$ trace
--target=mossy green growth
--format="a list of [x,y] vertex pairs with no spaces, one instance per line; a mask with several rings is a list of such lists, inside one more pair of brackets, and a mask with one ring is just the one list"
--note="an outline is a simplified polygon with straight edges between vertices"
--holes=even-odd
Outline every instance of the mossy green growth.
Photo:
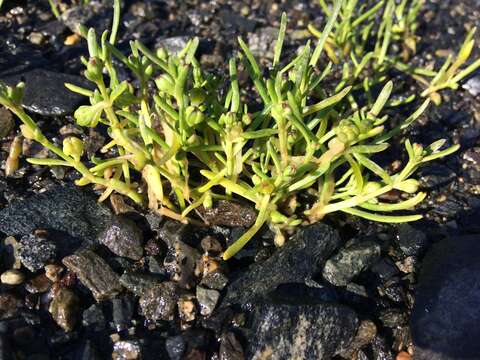
[[[201,206],[208,208],[218,199],[236,199],[252,203],[258,211],[256,222],[222,255],[226,260],[240,250],[265,223],[277,233],[277,243],[282,243],[287,232],[299,225],[322,220],[328,214],[339,211],[381,222],[405,222],[421,219],[420,215],[404,214],[425,198],[425,193],[418,191],[420,183],[411,176],[422,164],[452,153],[458,149],[457,145],[443,149],[443,139],[425,147],[405,141],[408,158],[401,170],[389,172],[373,160],[374,155],[386,151],[393,137],[418,119],[429,106],[430,100],[424,100],[411,115],[392,126],[387,125],[397,101],[390,101],[394,83],[384,79],[381,91],[375,97],[368,87],[369,77],[359,70],[355,81],[341,81],[335,86],[327,85],[333,64],[320,68],[319,63],[327,40],[335,24],[342,1],[337,3],[315,48],[308,42],[291,61],[285,64],[282,54],[287,19],[283,14],[272,67],[266,71],[260,67],[244,41],[239,37],[240,52],[228,61],[228,76],[222,77],[205,71],[195,56],[199,41],[195,37],[179,54],[169,54],[163,48],[153,52],[137,41],[131,42],[131,53],[127,56],[114,47],[118,20],[114,22],[113,36],[104,32],[99,39],[93,29],[84,32],[91,57],[83,59],[86,78],[95,84],[94,91],[67,84],[68,88],[89,98],[90,103],[77,109],[75,119],[82,127],[106,126],[110,139],[101,151],[102,156],[86,160],[80,138],[67,138],[61,148],[46,139],[35,122],[21,108],[22,84],[15,87],[0,86],[0,103],[16,114],[23,123],[22,132],[25,137],[38,141],[56,155],[50,159],[28,159],[31,163],[43,165],[63,165],[75,168],[82,176],[77,185],[97,184],[105,189],[101,201],[115,191],[166,216],[185,222],[190,221],[191,212]],[[256,93],[255,100],[245,100],[251,88],[242,86],[238,80],[239,62],[248,73]],[[131,72],[136,81],[120,81],[113,58],[122,62]],[[382,201],[382,195],[396,189],[406,195],[397,202]],[[304,193],[313,199],[310,204],[299,204],[298,195]],[[352,89],[364,89],[355,95]]]

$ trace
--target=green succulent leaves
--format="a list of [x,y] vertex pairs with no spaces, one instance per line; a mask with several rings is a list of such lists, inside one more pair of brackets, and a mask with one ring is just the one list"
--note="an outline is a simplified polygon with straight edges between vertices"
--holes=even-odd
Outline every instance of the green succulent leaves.
[[[427,99],[405,119],[399,119],[391,109],[402,104],[391,101],[395,86],[377,66],[372,80],[362,74],[370,61],[389,65],[387,48],[390,41],[414,35],[413,15],[417,7],[406,7],[406,0],[396,7],[389,1],[382,2],[356,16],[355,1],[336,1],[332,8],[323,0],[321,4],[329,19],[314,48],[307,44],[292,61],[285,63],[282,52],[287,26],[286,14],[282,16],[271,69],[266,76],[243,39],[238,39],[240,52],[229,60],[227,74],[223,77],[204,71],[195,56],[199,41],[193,38],[179,54],[170,54],[162,48],[153,52],[137,41],[130,43],[130,54],[126,56],[114,47],[119,25],[119,1],[115,1],[114,24],[110,38],[106,31],[99,39],[93,29],[82,31],[88,42],[89,58],[82,60],[86,68],[85,77],[95,85],[95,91],[68,84],[68,88],[89,98],[90,104],[79,107],[73,115],[80,126],[106,126],[111,139],[101,148],[102,158],[92,157],[87,166],[82,140],[74,137],[65,138],[62,149],[47,141],[33,120],[20,107],[22,86],[10,87],[0,86],[0,103],[13,111],[23,121],[22,133],[47,147],[55,156],[49,159],[29,159],[34,164],[71,166],[81,173],[78,185],[95,184],[103,188],[102,201],[115,191],[166,216],[185,222],[192,220],[189,216],[198,207],[212,207],[218,199],[240,200],[251,203],[259,213],[255,222],[224,254],[225,259],[232,257],[266,224],[274,229],[279,245],[287,232],[296,226],[321,220],[328,214],[339,211],[380,222],[402,222],[418,220],[421,216],[402,213],[411,209],[425,198],[425,193],[419,191],[419,182],[411,177],[422,164],[450,154],[458,149],[456,145],[443,149],[443,141],[424,147],[404,141],[408,159],[401,170],[390,172],[376,161],[376,155],[390,148],[387,141],[413,123],[430,106]],[[382,9],[391,18],[379,35],[378,50],[365,54],[358,44],[352,46],[352,30],[361,30],[360,34],[370,34],[374,14]],[[473,47],[469,36],[457,61],[448,63],[432,85],[440,92],[445,81],[451,86],[472,68],[456,72]],[[127,67],[136,81],[118,81],[114,58]],[[340,71],[341,79],[332,86],[331,78],[344,55],[348,60]],[[401,191],[404,196],[397,202],[384,201],[384,195],[393,190]],[[299,207],[298,196],[308,194],[312,201]],[[240,82],[239,71],[246,71],[251,83]],[[382,89],[376,96],[370,88],[380,83]],[[331,61],[320,73],[318,65],[327,59]],[[253,100],[245,100],[252,87],[256,93]],[[396,116],[396,126],[390,126],[388,119]]]

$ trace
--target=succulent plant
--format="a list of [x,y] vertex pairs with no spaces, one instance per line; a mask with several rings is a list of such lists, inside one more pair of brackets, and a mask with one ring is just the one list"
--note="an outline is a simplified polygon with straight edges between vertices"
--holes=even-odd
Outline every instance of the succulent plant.
[[[89,127],[106,126],[111,140],[101,149],[102,157],[85,158],[82,140],[73,137],[65,139],[62,149],[49,141],[34,121],[21,107],[23,83],[14,87],[0,86],[0,104],[10,109],[22,122],[22,135],[40,143],[51,151],[53,158],[27,160],[33,164],[71,166],[81,174],[78,185],[96,184],[104,189],[101,201],[115,191],[166,216],[182,221],[190,221],[192,211],[201,206],[209,209],[218,199],[241,200],[253,204],[258,213],[255,224],[224,252],[224,259],[232,258],[266,223],[275,231],[277,244],[283,243],[286,233],[298,225],[320,221],[328,214],[339,211],[380,222],[404,222],[418,220],[422,216],[402,213],[413,208],[427,196],[419,190],[419,182],[411,176],[422,164],[452,153],[458,149],[458,144],[442,149],[445,141],[441,140],[425,147],[405,141],[408,158],[402,169],[390,173],[375,161],[376,155],[388,149],[393,137],[413,123],[430,106],[427,98],[408,117],[389,127],[388,119],[398,118],[394,110],[398,102],[390,100],[395,85],[383,75],[375,78],[383,87],[377,95],[366,84],[366,74],[356,66],[354,80],[343,78],[331,89],[325,82],[333,70],[331,64],[320,71],[319,61],[332,37],[343,2],[339,1],[331,12],[329,19],[315,47],[309,41],[290,62],[282,58],[287,19],[283,13],[272,66],[268,71],[261,69],[245,42],[239,37],[240,52],[228,61],[228,76],[221,76],[204,71],[195,55],[200,40],[193,38],[179,54],[170,54],[162,48],[152,52],[138,41],[132,41],[130,54],[126,56],[115,47],[119,18],[119,2],[115,3],[115,19],[111,34],[104,32],[99,39],[93,29],[82,31],[88,43],[90,59],[83,59],[86,78],[95,84],[95,91],[66,83],[68,89],[89,97],[89,104],[78,108],[74,115],[78,125]],[[252,86],[240,84],[238,78],[239,62],[248,73],[257,95],[254,100],[245,100]],[[113,57],[123,63],[130,70],[135,81],[120,81]],[[406,196],[396,203],[381,198],[392,190],[403,192]],[[310,200],[300,204],[300,195],[306,195]],[[363,89],[357,95],[353,89]]]

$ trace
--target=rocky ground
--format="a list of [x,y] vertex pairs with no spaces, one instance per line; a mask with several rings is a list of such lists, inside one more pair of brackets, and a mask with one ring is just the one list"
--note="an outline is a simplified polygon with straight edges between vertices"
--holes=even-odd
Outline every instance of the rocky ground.
[[[427,218],[415,224],[395,226],[374,224],[349,217],[332,217],[323,222],[302,229],[280,249],[274,248],[271,234],[266,230],[230,262],[221,262],[219,254],[242,233],[252,220],[252,209],[222,202],[209,216],[215,225],[209,228],[179,224],[142,211],[120,196],[112,196],[107,204],[98,204],[93,190],[75,188],[71,184],[76,175],[62,168],[48,169],[32,166],[23,161],[13,177],[5,177],[3,164],[17,131],[12,114],[0,107],[0,276],[0,359],[311,359],[448,359],[479,359],[480,244],[480,74],[476,73],[456,92],[447,93],[443,106],[433,109],[414,126],[407,136],[423,144],[444,137],[463,146],[457,154],[421,169],[422,187],[430,193],[422,209]],[[48,135],[58,141],[72,133],[86,140],[88,153],[93,153],[103,144],[106,133],[75,127],[70,114],[84,99],[71,94],[63,86],[64,81],[82,83],[80,55],[86,54],[85,44],[75,34],[81,22],[101,30],[109,27],[111,7],[94,0],[88,8],[69,6],[58,21],[51,13],[47,1],[11,1],[6,1],[0,13],[0,79],[11,83],[23,79],[28,83],[24,106],[33,114]],[[304,30],[310,20],[320,24],[324,21],[314,1],[212,1],[123,1],[121,46],[127,46],[129,40],[136,37],[151,46],[181,47],[191,35],[201,37],[201,62],[220,72],[230,53],[236,49],[235,36],[241,33],[261,60],[268,63],[281,12],[286,9],[290,19],[289,48],[293,49],[310,35]],[[421,18],[419,55],[414,61],[431,62],[457,48],[468,27],[480,26],[480,1],[429,1]],[[37,145],[23,140],[24,156],[46,156]]]

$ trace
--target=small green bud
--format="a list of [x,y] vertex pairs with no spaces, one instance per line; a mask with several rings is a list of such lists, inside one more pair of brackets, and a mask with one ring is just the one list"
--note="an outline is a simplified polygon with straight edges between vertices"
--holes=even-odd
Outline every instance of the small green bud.
[[197,108],[192,106],[188,106],[186,110],[186,118],[187,124],[191,127],[192,127],[201,123],[204,119],[204,114]]
[[419,181],[414,179],[407,179],[407,180],[400,182],[401,183],[395,185],[394,188],[408,193],[415,193],[418,191],[419,185]]
[[206,95],[205,91],[201,88],[193,88],[190,92],[190,100],[192,105],[196,106],[200,106],[205,101]]
[[171,95],[174,93],[175,87],[173,78],[170,75],[166,74],[161,74],[155,81],[156,84],[158,89]]
[[382,187],[380,183],[379,182],[375,182],[371,181],[365,184],[363,188],[363,193],[365,194],[369,194],[374,192],[378,190]]
[[203,204],[204,208],[208,209],[212,208],[213,204],[213,201],[210,190],[206,194],[205,199],[204,197]]
[[102,69],[103,71],[103,63],[100,59],[95,57],[90,59],[87,65],[87,69],[85,72],[85,77],[89,80],[96,83],[102,80],[103,78]]
[[147,77],[151,77],[153,73],[153,71],[154,69],[152,64],[151,64],[147,66],[144,72]]
[[63,151],[67,156],[71,156],[72,157],[77,161],[79,161],[82,155],[84,150],[84,146],[83,142],[79,139],[75,137],[68,137],[63,140]]
[[163,48],[158,48],[160,49],[157,49],[156,53],[157,57],[161,59],[162,60],[167,60],[168,56],[168,55],[167,51]]
[[248,126],[249,125],[252,123],[252,119],[250,114],[248,113],[244,113],[242,116],[242,120],[243,124]]

